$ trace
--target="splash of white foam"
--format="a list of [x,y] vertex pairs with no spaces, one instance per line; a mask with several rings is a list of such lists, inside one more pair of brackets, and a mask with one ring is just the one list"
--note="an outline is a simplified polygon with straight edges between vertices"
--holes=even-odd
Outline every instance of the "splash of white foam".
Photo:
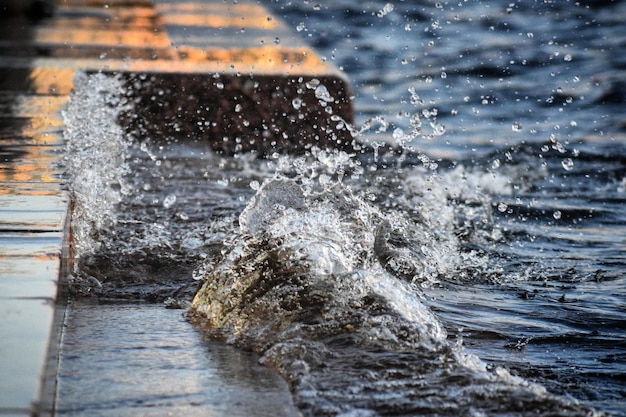
[[123,178],[128,169],[125,159],[127,145],[123,131],[117,122],[120,112],[125,109],[126,104],[122,97],[123,87],[119,78],[100,74],[87,74],[78,72],[74,81],[74,90],[63,113],[65,126],[64,133],[66,148],[65,165],[73,203],[72,218],[72,234],[76,257],[96,252],[102,244],[98,238],[100,232],[113,226],[116,222],[115,207],[127,189]]

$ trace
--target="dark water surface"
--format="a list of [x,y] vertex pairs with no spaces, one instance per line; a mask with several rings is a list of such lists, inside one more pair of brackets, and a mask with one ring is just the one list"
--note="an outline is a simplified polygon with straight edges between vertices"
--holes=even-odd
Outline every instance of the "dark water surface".
[[[302,157],[279,155],[264,161],[245,155],[221,158],[200,142],[181,144],[174,138],[136,137],[128,147],[123,132],[112,129],[103,99],[117,104],[124,88],[100,76],[81,80],[68,110],[69,141],[91,140],[80,132],[94,128],[107,143],[95,163],[76,146],[68,169],[86,185],[74,216],[83,256],[73,279],[75,295],[162,302],[186,308],[202,274],[214,284],[207,334],[261,354],[261,362],[278,370],[290,384],[296,404],[305,415],[588,415],[590,409],[610,415],[626,415],[626,210],[626,39],[624,2],[363,2],[338,0],[327,6],[313,2],[267,2],[269,6],[305,37],[328,59],[344,69],[353,82],[359,139],[375,148],[353,156],[313,151]],[[88,107],[95,111],[88,123],[76,115]],[[385,153],[387,143],[404,151]]]
[[[625,181],[626,163],[626,54],[626,3],[618,1],[444,2],[427,1],[361,2],[339,0],[331,5],[312,2],[271,2],[275,10],[294,25],[328,58],[347,72],[355,87],[355,104],[360,125],[381,115],[390,123],[385,134],[371,135],[374,141],[391,136],[398,144],[405,141],[443,166],[460,165],[497,176],[502,172],[511,188],[487,197],[493,219],[503,232],[502,240],[483,249],[490,252],[490,263],[469,282],[429,289],[427,303],[446,325],[450,337],[462,337],[465,346],[488,363],[500,364],[561,394],[570,395],[601,410],[624,416],[626,340],[625,247],[626,239]],[[422,124],[416,133],[410,117],[421,113]],[[485,283],[481,276],[497,272],[497,282]]]

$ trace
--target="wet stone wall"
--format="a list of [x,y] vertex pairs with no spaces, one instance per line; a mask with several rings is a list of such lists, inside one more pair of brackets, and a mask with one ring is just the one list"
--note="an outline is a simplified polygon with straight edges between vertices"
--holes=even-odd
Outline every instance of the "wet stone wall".
[[344,122],[352,123],[354,115],[351,105],[351,94],[348,84],[339,78],[331,76],[320,77],[291,75],[280,76],[228,74],[126,74],[127,95],[134,105],[132,112],[122,113],[120,122],[133,135],[140,138],[148,137],[153,140],[207,141],[216,153],[230,155],[240,152],[254,152],[261,157],[266,157],[275,152],[302,153],[313,146],[335,148],[349,152],[355,150],[353,139]]

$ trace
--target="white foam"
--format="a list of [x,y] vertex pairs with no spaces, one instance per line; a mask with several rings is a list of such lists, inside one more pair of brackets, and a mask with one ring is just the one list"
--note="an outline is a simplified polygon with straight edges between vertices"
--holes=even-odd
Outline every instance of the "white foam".
[[125,161],[127,144],[122,129],[117,122],[118,116],[126,105],[122,97],[122,83],[118,78],[101,74],[87,74],[78,72],[74,81],[75,88],[63,113],[65,126],[66,156],[64,161],[66,168],[73,202],[72,219],[73,241],[77,257],[97,251],[101,244],[98,238],[99,232],[116,224],[115,206],[120,201],[127,188],[123,178],[128,169]]

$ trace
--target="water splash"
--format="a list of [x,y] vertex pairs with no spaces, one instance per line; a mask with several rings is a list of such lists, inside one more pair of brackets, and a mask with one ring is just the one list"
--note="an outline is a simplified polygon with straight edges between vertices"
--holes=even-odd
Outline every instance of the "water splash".
[[[490,369],[476,357],[465,352],[461,345],[448,345],[446,331],[435,315],[422,301],[422,291],[412,282],[420,272],[415,266],[409,275],[398,265],[408,260],[427,265],[434,257],[418,257],[409,250],[405,252],[392,245],[419,229],[419,222],[398,215],[388,215],[353,192],[342,180],[328,180],[313,184],[309,177],[297,174],[294,178],[278,175],[262,183],[239,218],[240,232],[217,263],[207,266],[203,284],[193,301],[190,317],[213,336],[260,353],[262,363],[279,371],[292,386],[296,402],[306,415],[384,415],[392,408],[396,414],[480,415],[509,415],[519,409],[536,409],[539,415],[550,415],[556,410],[572,415],[584,415],[586,411],[567,401],[550,395],[542,388],[515,377],[502,368]],[[448,247],[452,258],[458,255],[456,249]],[[436,242],[424,242],[425,246],[437,247]],[[305,173],[307,164],[297,165]]]
[[72,214],[72,234],[76,257],[96,253],[102,245],[99,234],[113,227],[117,223],[116,206],[129,191],[124,175],[129,171],[126,162],[127,144],[123,130],[117,123],[118,116],[127,106],[122,94],[123,88],[122,83],[118,78],[101,74],[86,74],[78,71],[74,81],[75,88],[63,113],[65,127],[66,155],[64,161],[68,177],[68,183],[72,196],[73,205]]

